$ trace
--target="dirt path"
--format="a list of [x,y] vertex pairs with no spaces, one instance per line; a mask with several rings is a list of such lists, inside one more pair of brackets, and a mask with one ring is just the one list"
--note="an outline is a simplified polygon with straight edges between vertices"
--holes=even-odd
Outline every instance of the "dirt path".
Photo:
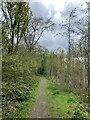
[[48,104],[46,92],[46,79],[44,78],[40,81],[38,89],[36,96],[36,101],[31,114],[31,118],[48,118],[49,117]]

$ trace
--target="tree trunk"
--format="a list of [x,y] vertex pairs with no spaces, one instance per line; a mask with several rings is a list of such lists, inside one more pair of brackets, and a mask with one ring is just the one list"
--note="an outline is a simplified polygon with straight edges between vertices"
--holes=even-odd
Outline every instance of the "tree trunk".
[[87,66],[88,70],[87,68],[88,80],[88,90],[89,104],[89,115],[88,113],[90,119],[90,2],[88,2],[88,58],[87,56],[88,60]]
[[71,83],[72,85],[71,76],[71,35],[70,37],[71,31],[70,33],[71,29],[70,20],[70,15],[69,17],[69,23],[68,36],[68,42],[69,46],[68,51],[68,67],[67,65],[68,69],[67,68],[68,72],[67,70],[68,74],[68,78],[69,88],[71,91]]

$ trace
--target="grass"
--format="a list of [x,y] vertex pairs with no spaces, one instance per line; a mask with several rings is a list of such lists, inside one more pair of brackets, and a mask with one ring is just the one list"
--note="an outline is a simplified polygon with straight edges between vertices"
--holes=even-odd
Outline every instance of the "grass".
[[30,116],[31,111],[35,102],[36,90],[37,92],[39,81],[39,77],[36,77],[36,79],[38,79],[33,88],[30,92],[30,96],[28,100],[24,101],[19,103],[19,108],[17,112],[13,115],[11,116],[14,118],[29,118]]
[[59,118],[57,117],[62,118],[71,118],[76,116],[80,117],[84,118],[83,117],[87,118],[88,116],[88,112],[86,112],[86,108],[84,108],[88,105],[86,103],[82,103],[82,101],[80,97],[81,96],[78,96],[74,94],[67,91],[65,87],[65,89],[61,89],[64,88],[59,86],[61,85],[57,85],[54,83],[51,82],[53,81],[47,81],[47,85],[48,91],[47,91],[48,93],[50,106],[49,109],[52,117],[55,118]]

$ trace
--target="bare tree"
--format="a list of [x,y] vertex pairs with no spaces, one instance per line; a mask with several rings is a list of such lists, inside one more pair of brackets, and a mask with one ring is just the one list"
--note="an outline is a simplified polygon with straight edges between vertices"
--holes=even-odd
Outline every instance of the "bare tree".
[[72,58],[71,53],[71,49],[72,39],[71,35],[75,33],[75,31],[73,25],[75,23],[72,23],[73,19],[77,16],[76,12],[76,8],[74,8],[74,9],[70,11],[69,15],[67,16],[65,21],[61,24],[60,23],[61,29],[63,32],[58,34],[62,34],[60,35],[67,37],[68,41],[68,47],[67,60],[68,58],[67,65],[67,73],[68,77],[67,75],[67,80],[69,84],[69,88],[71,88],[72,83],[71,74],[71,56]]
[[47,30],[53,26],[54,26],[54,23],[50,20],[52,19],[48,19],[45,21],[41,18],[34,18],[33,15],[29,24],[29,26],[26,33],[24,35],[25,42],[30,52],[33,50],[35,45],[37,44],[41,37],[44,31]]

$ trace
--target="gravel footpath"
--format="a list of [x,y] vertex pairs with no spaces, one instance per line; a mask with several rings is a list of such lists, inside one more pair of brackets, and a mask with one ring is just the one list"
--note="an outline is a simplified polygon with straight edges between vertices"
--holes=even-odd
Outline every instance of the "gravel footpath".
[[46,79],[44,78],[40,81],[39,85],[36,95],[36,101],[32,111],[30,119],[31,118],[49,118],[50,116],[49,115],[48,106],[48,102],[46,92]]

